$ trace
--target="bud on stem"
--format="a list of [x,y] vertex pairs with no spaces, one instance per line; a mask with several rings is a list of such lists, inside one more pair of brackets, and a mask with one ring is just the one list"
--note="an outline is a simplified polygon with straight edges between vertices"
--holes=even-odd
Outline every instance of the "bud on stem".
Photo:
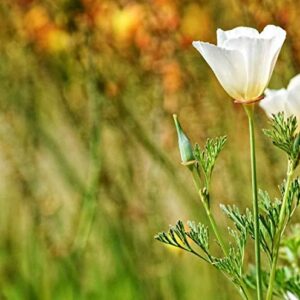
[[173,117],[177,133],[178,139],[178,143],[181,159],[183,164],[191,168],[195,161],[195,160],[192,147],[188,137],[187,137],[183,131],[179,122],[176,114],[174,114]]

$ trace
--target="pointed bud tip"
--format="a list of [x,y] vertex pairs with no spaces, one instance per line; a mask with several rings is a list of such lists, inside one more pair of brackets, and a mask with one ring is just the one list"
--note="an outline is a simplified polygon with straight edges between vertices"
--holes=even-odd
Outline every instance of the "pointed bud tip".
[[173,118],[175,125],[178,136],[180,136],[182,129],[179,122],[177,114],[173,114]]
[[177,114],[173,114],[173,118],[176,128],[178,127],[179,123]]
[[186,164],[187,163],[191,161],[195,162],[194,161],[194,157],[192,147],[188,138],[183,131],[181,127],[178,119],[176,114],[173,114],[173,117],[177,133],[178,137],[178,144],[180,152],[182,163]]

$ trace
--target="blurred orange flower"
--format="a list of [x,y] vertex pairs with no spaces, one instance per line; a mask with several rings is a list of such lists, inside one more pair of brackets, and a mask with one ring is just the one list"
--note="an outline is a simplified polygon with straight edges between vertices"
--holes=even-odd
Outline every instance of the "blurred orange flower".
[[137,47],[141,50],[149,50],[153,44],[153,40],[151,36],[144,27],[139,27],[136,32],[135,37],[135,43]]
[[44,7],[40,6],[35,6],[32,8],[25,14],[24,19],[24,27],[30,38],[35,38],[35,36],[39,34],[39,30],[40,31],[49,24],[50,20],[49,19],[48,13]]
[[116,3],[114,3],[110,1],[98,1],[82,0],[85,8],[85,14],[88,19],[89,19],[90,25],[94,26],[102,31],[102,33],[111,33],[112,31],[112,17],[114,13],[117,9]]
[[180,23],[180,18],[178,13],[178,9],[173,1],[161,0],[157,1],[153,1],[156,6],[153,10],[156,16],[155,24],[156,30],[161,31],[173,31],[178,28],[178,27]]
[[169,63],[165,63],[163,66],[162,72],[163,78],[163,85],[165,93],[169,94],[174,93],[178,91],[182,85],[181,70],[180,66],[177,61],[173,61]]
[[24,28],[28,38],[31,42],[35,43],[39,49],[51,52],[57,52],[62,51],[68,49],[71,40],[69,34],[65,31],[59,28],[55,23],[51,21],[49,15],[47,11],[44,7],[40,6],[34,6],[25,14],[24,19]]

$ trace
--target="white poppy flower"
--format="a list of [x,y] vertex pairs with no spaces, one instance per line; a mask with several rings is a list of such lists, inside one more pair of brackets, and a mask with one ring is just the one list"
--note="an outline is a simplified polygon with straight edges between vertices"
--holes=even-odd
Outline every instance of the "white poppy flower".
[[201,54],[212,69],[220,83],[228,94],[233,98],[245,102],[249,102],[254,100],[262,95],[269,82],[280,51],[286,36],[286,31],[277,26],[269,25],[260,33],[255,29],[247,27],[239,27],[226,31],[219,29],[217,31],[217,45],[199,41],[194,41],[193,45]]
[[267,89],[265,93],[266,97],[260,102],[260,105],[264,110],[269,117],[272,117],[272,114],[276,114],[283,111],[286,117],[293,115],[297,117],[298,122],[300,122],[300,74],[291,79],[287,89],[271,90]]
[[299,300],[299,298],[290,292],[287,292],[285,299],[288,300]]

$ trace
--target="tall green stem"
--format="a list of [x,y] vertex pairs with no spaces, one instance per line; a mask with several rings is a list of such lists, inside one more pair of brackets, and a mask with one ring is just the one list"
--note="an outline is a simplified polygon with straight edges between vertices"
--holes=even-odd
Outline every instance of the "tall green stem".
[[[220,233],[219,232],[216,222],[212,214],[211,213],[209,206],[206,199],[205,198],[201,189],[200,177],[197,169],[194,165],[192,168],[194,183],[198,192],[198,194],[203,205],[211,226],[219,244],[225,256],[228,257],[229,255],[227,248]],[[241,282],[241,285],[242,289],[238,289],[244,299],[249,300],[253,299],[252,298],[247,288],[243,282]]]
[[258,198],[257,187],[256,164],[255,145],[254,122],[253,114],[254,110],[254,104],[250,105],[244,105],[244,107],[248,117],[249,129],[250,146],[251,160],[251,167],[252,189],[253,210],[254,220],[255,242],[255,248],[256,270],[256,275],[257,297],[258,300],[262,300],[262,291],[261,268],[260,245],[260,236],[259,221]]
[[74,242],[74,249],[79,253],[85,250],[92,228],[95,219],[97,206],[97,201],[99,194],[99,184],[101,169],[101,139],[101,119],[100,119],[103,100],[102,96],[96,93],[95,81],[90,81],[93,83],[88,83],[86,87],[86,91],[89,102],[90,121],[89,144],[89,162],[86,191],[83,196],[81,209],[79,218],[79,222],[77,231]]
[[192,171],[195,185],[202,203],[204,207],[205,211],[210,223],[214,233],[218,241],[225,256],[228,256],[228,251],[222,238],[218,230],[218,228],[215,220],[212,214],[211,213],[209,206],[206,199],[205,199],[203,194],[201,190],[201,187],[199,175],[198,171],[194,165]]
[[282,202],[282,204],[279,217],[279,222],[277,230],[275,234],[274,243],[272,254],[273,254],[269,282],[266,300],[270,300],[272,299],[276,269],[277,262],[278,260],[279,252],[281,237],[283,233],[285,227],[286,213],[286,209],[288,201],[288,197],[290,188],[292,182],[293,172],[294,171],[293,166],[293,162],[289,160],[287,174],[287,178],[285,186],[285,190]]

